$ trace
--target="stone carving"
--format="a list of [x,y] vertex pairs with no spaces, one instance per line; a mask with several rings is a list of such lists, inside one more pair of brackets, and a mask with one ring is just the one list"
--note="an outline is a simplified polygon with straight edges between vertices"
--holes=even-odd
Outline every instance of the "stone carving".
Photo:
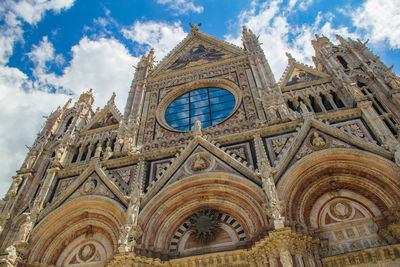
[[349,148],[352,147],[348,144],[335,139],[334,138],[331,142],[331,147],[334,148]]
[[13,182],[9,190],[6,195],[5,200],[8,200],[14,198],[17,194],[19,187],[23,180],[21,176],[16,176],[13,180]]
[[99,141],[96,147],[95,151],[94,158],[99,158],[101,154],[102,150],[102,146],[101,141]]
[[83,186],[83,192],[86,194],[92,193],[95,189],[97,185],[97,180],[95,179],[88,179]]
[[194,123],[194,131],[193,133],[195,137],[202,136],[202,129],[201,131],[202,124],[197,118]]
[[339,129],[343,131],[353,135],[361,138],[365,138],[365,136],[361,129],[360,128],[355,122],[354,124],[350,124],[339,127]]
[[298,152],[296,156],[297,161],[298,160],[314,152],[313,150],[306,146],[303,146]]
[[133,186],[132,190],[129,197],[128,196],[129,202],[129,204],[127,212],[127,223],[132,225],[136,225],[137,223],[137,218],[139,213],[140,201],[140,189],[139,184],[135,183]]
[[121,169],[123,170],[118,170],[117,172],[123,181],[128,184],[131,177],[131,169]]
[[84,262],[86,262],[93,257],[96,251],[96,249],[94,245],[92,244],[86,244],[82,246],[79,251],[78,254],[79,259],[83,261]]
[[343,220],[347,219],[351,216],[352,212],[352,208],[347,202],[343,201],[339,201],[332,203],[330,206],[330,211],[333,216],[341,220]]
[[313,147],[319,148],[323,148],[326,144],[324,137],[320,136],[321,135],[317,132],[314,132],[310,139],[310,143],[311,143]]
[[5,249],[5,251],[7,254],[6,258],[1,261],[6,264],[7,267],[15,266],[15,264],[17,257],[17,251],[15,246],[13,244]]
[[107,141],[107,145],[106,150],[103,157],[106,161],[107,160],[112,157],[113,153],[109,143],[109,141]]
[[140,204],[140,200],[141,196],[139,184],[135,183],[130,194],[128,198],[129,202],[128,207],[126,214],[126,223],[121,228],[120,233],[120,237],[118,241],[118,246],[119,244],[118,250],[123,253],[131,250],[133,245],[137,242],[138,238],[140,238],[143,233],[141,227],[137,225],[137,221],[139,213]]
[[196,154],[195,157],[194,161],[192,165],[192,170],[195,171],[200,171],[206,169],[207,167],[206,161],[202,158],[200,154]]
[[28,147],[29,150],[28,155],[28,156],[22,165],[23,170],[24,169],[28,169],[32,168],[38,155],[38,151],[34,150],[36,149],[30,148]]
[[397,89],[400,88],[400,78],[397,76],[395,74],[392,70],[393,66],[391,66],[385,73],[385,80],[388,85],[393,89]]
[[189,217],[189,229],[194,237],[195,240],[203,244],[207,244],[214,240],[215,240],[217,234],[220,229],[220,223],[218,219],[218,213],[214,210],[207,209],[203,209]]
[[361,92],[358,87],[356,83],[352,82],[348,82],[345,84],[345,88],[347,88],[347,89],[356,102],[357,102],[361,101],[365,99],[365,97]]
[[237,148],[227,148],[226,150],[233,154],[237,155],[239,157],[243,160],[246,161],[248,160],[245,152],[245,148],[244,147],[241,147]]
[[22,242],[23,243],[27,242],[28,238],[33,226],[33,221],[32,223],[31,217],[29,213],[24,213],[25,218],[25,222],[21,225],[18,234],[18,242]]
[[270,217],[274,218],[274,226],[276,229],[280,229],[284,227],[283,223],[284,217],[282,216],[283,210],[282,203],[279,199],[273,176],[277,171],[277,169],[270,166],[265,158],[261,163],[261,169],[260,174],[262,181],[262,185],[263,189],[266,194],[268,203],[264,206],[266,210]]

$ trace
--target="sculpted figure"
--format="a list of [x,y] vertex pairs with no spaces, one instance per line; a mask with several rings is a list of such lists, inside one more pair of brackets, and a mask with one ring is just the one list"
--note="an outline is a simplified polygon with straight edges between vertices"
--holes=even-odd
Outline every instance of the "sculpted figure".
[[64,147],[61,146],[57,149],[56,154],[54,160],[56,162],[60,162],[62,158],[63,154],[65,150]]
[[106,150],[103,157],[107,160],[108,159],[112,156],[113,153],[110,146],[109,147],[109,143],[106,148]]
[[22,242],[26,242],[29,234],[32,229],[33,225],[33,223],[31,220],[30,214],[26,214],[25,222],[21,225],[18,235],[18,241]]
[[101,140],[100,139],[96,147],[94,156],[95,158],[99,158],[101,154],[102,148]]
[[14,178],[13,182],[7,194],[6,193],[6,198],[9,199],[15,197],[17,195],[18,189],[20,185],[22,182],[22,177],[18,176],[15,178]]
[[201,158],[200,154],[197,154],[196,157],[195,161],[194,161],[192,169],[195,171],[199,171],[205,169],[206,167],[206,162]]
[[194,135],[197,136],[202,136],[202,130],[201,132],[202,122],[201,124],[200,120],[196,119],[194,123]]
[[315,147],[320,148],[324,147],[326,143],[324,139],[321,136],[320,137],[318,132],[314,132],[313,135],[312,145]]
[[30,169],[33,165],[37,157],[38,152],[35,150],[31,149],[28,154],[29,155],[27,159],[25,160],[23,164],[23,168],[28,169]]
[[395,75],[392,70],[393,66],[387,70],[385,74],[385,80],[389,86],[393,89],[397,89],[400,88],[400,78]]
[[134,225],[136,225],[140,206],[140,189],[138,184],[135,184],[129,197],[129,204],[127,212],[127,224]]
[[128,243],[130,228],[131,230],[131,225],[127,224],[125,226],[121,227],[119,240],[118,241],[118,245],[121,247],[125,247]]

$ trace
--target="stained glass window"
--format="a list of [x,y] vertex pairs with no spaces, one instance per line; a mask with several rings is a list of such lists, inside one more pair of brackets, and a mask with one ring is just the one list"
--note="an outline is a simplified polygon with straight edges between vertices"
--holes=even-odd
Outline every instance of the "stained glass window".
[[165,115],[166,122],[174,129],[182,131],[189,131],[194,129],[194,123],[196,119],[200,120],[202,124],[202,128],[212,126],[220,122],[230,115],[235,105],[235,98],[233,94],[227,90],[219,88],[204,88],[200,89],[194,90],[180,96],[171,103],[166,110]]

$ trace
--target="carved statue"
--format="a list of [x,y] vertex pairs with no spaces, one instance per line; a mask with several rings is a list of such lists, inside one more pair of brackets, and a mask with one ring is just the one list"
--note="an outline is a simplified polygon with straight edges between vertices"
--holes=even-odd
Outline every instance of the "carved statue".
[[101,141],[99,141],[96,147],[96,148],[94,156],[95,158],[99,158],[101,154],[102,148],[102,146]]
[[207,166],[206,167],[206,162],[202,158],[199,153],[195,156],[195,160],[192,167],[193,171],[197,171],[204,170]]
[[366,98],[365,97],[363,94],[362,94],[357,85],[355,82],[346,82],[347,84],[346,86],[348,90],[356,102],[360,101]]
[[196,119],[194,123],[194,136],[202,136],[202,129],[201,131],[202,123],[199,121],[201,120]]
[[140,205],[140,191],[139,184],[134,184],[132,191],[129,197],[129,205],[127,211],[127,224],[136,225],[137,225],[137,222]]
[[34,149],[30,149],[30,151],[29,151],[27,159],[25,160],[22,166],[22,168],[27,169],[33,168],[32,167],[37,157],[38,152]]
[[324,147],[326,143],[324,139],[320,136],[318,132],[314,132],[313,134],[312,145],[315,147],[320,148]]
[[385,80],[388,85],[393,89],[397,89],[400,88],[400,78],[397,76],[395,74],[392,70],[393,66],[392,66],[386,71],[385,76]]
[[120,152],[122,147],[124,143],[124,139],[119,136],[118,136],[116,141],[115,143],[114,150],[116,153]]
[[[260,173],[262,181],[262,185],[263,189],[266,194],[268,202],[266,205],[266,208],[271,217],[276,221],[279,222],[279,225],[283,224],[282,221],[283,218],[282,213],[281,202],[279,199],[278,195],[274,181],[273,176],[277,171],[277,169],[270,167],[268,161],[264,159],[261,163]],[[275,223],[274,221],[274,225],[276,225]]]
[[21,226],[18,235],[18,241],[21,242],[27,242],[27,239],[29,234],[32,229],[33,225],[33,223],[31,219],[31,217],[29,213],[25,213],[25,221]]
[[274,106],[272,105],[268,107],[266,111],[267,112],[268,120],[271,123],[275,123],[279,122],[279,118],[277,114],[277,108]]
[[14,179],[12,184],[9,190],[6,195],[6,200],[13,198],[16,196],[20,185],[22,182],[22,177],[18,176],[17,175]]
[[113,153],[111,147],[110,148],[109,143],[106,148],[106,150],[104,154],[103,158],[107,160],[108,159],[113,155]]
[[131,225],[129,224],[125,224],[127,225],[122,226],[120,232],[120,236],[118,242],[119,247],[121,247],[125,248],[125,247],[128,243],[130,228],[131,230]]
[[56,152],[54,160],[54,162],[60,163],[64,152],[65,150],[66,149],[62,146],[59,146],[59,147]]

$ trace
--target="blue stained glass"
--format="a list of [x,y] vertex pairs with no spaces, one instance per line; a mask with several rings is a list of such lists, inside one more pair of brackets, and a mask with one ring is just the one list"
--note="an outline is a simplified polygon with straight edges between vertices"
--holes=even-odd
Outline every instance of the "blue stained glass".
[[195,120],[197,119],[202,122],[202,128],[210,127],[222,121],[230,115],[235,105],[235,99],[232,93],[227,90],[219,88],[204,88],[192,91],[191,91],[182,95],[174,100],[168,107],[166,110],[165,115],[166,122],[172,127],[180,131],[186,131],[193,130]]

